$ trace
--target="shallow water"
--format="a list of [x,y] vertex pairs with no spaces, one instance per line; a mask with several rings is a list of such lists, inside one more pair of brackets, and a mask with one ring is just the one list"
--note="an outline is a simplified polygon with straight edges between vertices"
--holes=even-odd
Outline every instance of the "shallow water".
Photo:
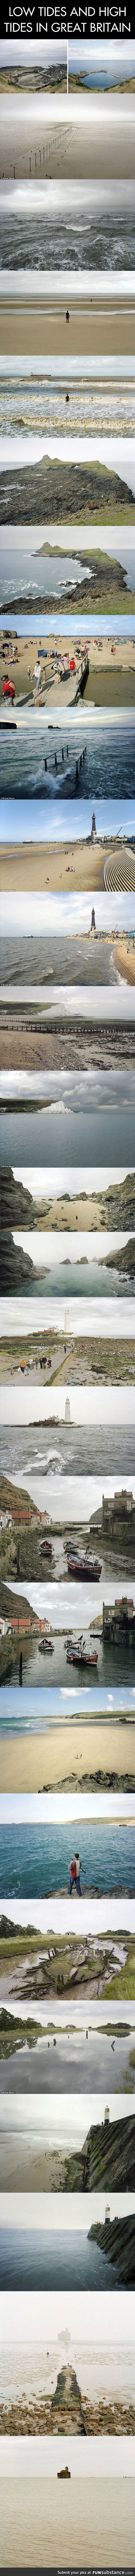
[[[78,1692],[82,1692],[83,1678],[86,1685],[91,1678],[92,1689],[98,1682],[101,1687],[119,1688],[126,1683],[132,1687],[135,1680],[135,1648],[128,1648],[125,1656],[125,1644],[116,1647],[104,1645],[102,1638],[94,1639],[98,1655],[97,1667],[88,1674],[88,1669],[85,1664],[75,1667],[73,1671],[65,1656],[64,1635],[54,1633],[53,1638],[53,1654],[40,1654],[36,1634],[29,1648],[28,1641],[25,1649],[25,1643],[23,1639],[23,1680],[20,1689],[21,1715],[20,1720],[23,1732],[23,1681],[26,1688],[26,1672],[28,1681],[28,1690],[31,1685],[41,1687],[64,1683],[65,1688],[70,1685],[72,1698],[72,1684],[77,1685]],[[49,1718],[43,1721],[37,1718],[33,1719],[33,1711],[29,1709],[26,1731],[36,1733],[42,1731],[49,1734]],[[20,1644],[18,1640],[18,1655],[11,1680],[11,1685],[18,1690]],[[87,1645],[89,1645],[88,1631],[84,1613],[83,1632]],[[11,1689],[11,1701],[10,1732],[14,1731],[14,1724],[12,1718],[12,1686]],[[78,1627],[73,1629],[74,1636],[79,1634],[79,1591],[78,1593]],[[127,1768],[128,1766],[128,1731],[127,1733]],[[134,1734],[133,1736],[133,1760],[134,1758]],[[101,1762],[102,1760],[102,1737],[101,1739]],[[89,1758],[90,1756],[90,1735],[89,1737]],[[73,1623],[70,1619],[70,1629]],[[69,1620],[67,1625],[69,1633]]]
[[[1,1894],[10,1901],[15,1896],[34,1898],[40,1894],[40,1898],[63,1891],[67,1894],[69,1879],[69,1864],[75,1848],[75,1828],[71,1825],[52,1824],[48,1824],[3,1825],[0,1835],[1,1877]],[[91,1824],[84,1819],[80,1831],[76,1829],[76,1836],[82,1858],[81,1873],[81,1888],[83,1897],[86,1888],[104,1896],[124,1887],[132,1897],[135,1887],[135,1831],[126,1825],[126,1830],[117,1824],[99,1824],[94,1820]],[[69,1899],[70,1911],[72,1900]]]
[[[101,430],[101,405],[102,407],[102,431],[109,435],[117,434],[134,436],[135,416],[135,391],[133,378],[115,382],[112,360],[112,373],[109,378],[109,382],[104,384],[104,376],[101,385],[82,382],[79,378],[74,386],[69,373],[67,389],[65,380],[51,380],[50,383],[36,374],[36,365],[31,368],[30,382],[27,376],[3,377],[0,398],[0,431],[3,437],[21,435],[21,439],[32,436],[41,441],[41,453],[43,438],[63,435],[67,441],[68,434],[78,435],[88,436]],[[68,405],[66,399],[66,389],[68,393]]]
[[[33,713],[26,726],[24,718],[22,730],[18,722],[15,730],[15,709],[11,733],[7,726],[7,719],[2,718],[1,743],[1,798],[6,794],[12,797],[44,797],[45,801],[56,795],[64,805],[76,796],[76,801],[81,797],[84,801],[95,797],[95,779],[96,783],[96,797],[135,797],[135,748],[134,725],[128,722],[126,711],[120,722],[116,724],[115,715],[111,723],[104,718],[98,726],[98,719],[86,721],[85,709],[82,728],[79,721],[79,733],[76,724],[69,731],[68,746],[65,737],[65,726],[63,731],[64,760],[62,765],[62,730],[56,722],[43,721]],[[47,771],[45,771],[45,758],[47,762]],[[58,764],[55,770],[55,758]]]
[[117,2269],[109,2263],[108,2259],[95,2243],[88,2243],[88,2237],[75,2228],[74,2234],[69,2230],[60,2232],[48,2230],[47,2236],[45,2230],[5,2227],[1,2226],[1,2288],[22,2288],[61,2290],[111,2290],[117,2288]]
[[[46,2550],[46,2564],[52,2569],[54,2549],[58,2567],[67,2568],[81,2564],[81,2568],[105,2566],[111,2570],[112,2566],[121,2568],[125,2565],[131,2571],[134,2559],[134,2478],[124,2474],[124,2466],[122,2476],[90,2475],[90,2479],[84,2473],[84,2461],[82,2457],[83,2476],[72,2475],[71,2446],[66,2436],[66,2461],[70,2464],[71,2486],[69,2499],[69,2483],[63,2484],[57,2484],[58,2468],[57,2463],[55,2481],[44,2477],[40,2470],[40,2476],[26,2476],[2,2477],[1,2496],[3,2565],[16,2566],[22,2566],[45,2567],[45,2546]],[[59,2465],[62,2465],[62,2452],[59,2452]],[[77,2447],[80,2454],[79,2441]]]
[[131,1276],[124,1272],[124,1254],[123,1256],[123,1277],[117,1268],[108,1266],[95,1260],[91,1265],[83,1260],[83,1271],[80,1263],[74,1264],[66,1262],[53,1269],[35,1268],[34,1279],[31,1274],[31,1281],[23,1281],[23,1294],[26,1299],[29,1287],[31,1300],[43,1296],[50,1299],[50,1322],[51,1320],[51,1300],[55,1295],[56,1301],[60,1295],[66,1298],[75,1296],[76,1301],[80,1296],[93,1298],[106,1297],[124,1297],[128,1291],[128,1298],[133,1297],[135,1282],[135,1268]]
[[[100,2028],[95,2032],[88,2029],[88,2040],[85,2031],[69,2031],[69,2040],[67,2031],[60,2036],[56,2031],[56,2048],[52,2039],[38,2038],[34,2047],[29,2047],[26,2039],[24,2048],[15,2049],[7,2059],[1,2056],[1,2091],[7,2095],[17,2093],[66,2093],[70,2086],[70,2092],[86,2094],[104,2092],[114,2093],[125,2090],[125,2076],[128,2070],[130,2087],[130,2051],[134,2045],[134,2033],[132,2029],[129,2041],[125,2038],[123,2025],[123,2038],[118,2037],[112,2040]],[[30,2125],[25,2141],[24,2126],[22,2137],[22,2148],[24,2136],[24,2150],[32,2144],[32,2155],[35,2147],[39,2149],[39,2132],[31,2130]],[[132,2072],[133,2093],[135,2090],[135,2066]],[[51,2003],[48,2009],[48,2016],[51,2020]]]

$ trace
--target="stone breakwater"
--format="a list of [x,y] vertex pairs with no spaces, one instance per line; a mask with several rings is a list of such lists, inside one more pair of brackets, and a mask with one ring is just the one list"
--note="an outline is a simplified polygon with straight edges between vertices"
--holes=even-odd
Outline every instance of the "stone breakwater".
[[[3,2435],[7,2433],[13,2436],[40,2435],[52,2435],[52,2411],[51,2400],[43,2398],[37,2399],[29,2399],[25,2396],[1,2406],[0,2421],[0,2430]],[[132,2403],[123,2405],[121,2399],[108,2402],[102,2400],[94,2405],[88,2399],[82,2398],[82,2430],[87,2436],[107,2434],[135,2436],[135,2407]],[[67,2411],[67,2423],[65,2409],[61,2416],[61,2410],[57,2410],[57,2420],[53,2418],[53,2428],[58,2434],[76,2432],[76,2423],[72,2400],[71,2409],[71,2418],[69,2422],[69,2405]]]

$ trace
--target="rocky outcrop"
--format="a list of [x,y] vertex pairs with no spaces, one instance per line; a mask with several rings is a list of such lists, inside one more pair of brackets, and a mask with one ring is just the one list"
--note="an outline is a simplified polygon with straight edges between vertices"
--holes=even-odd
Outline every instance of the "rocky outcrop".
[[0,1237],[0,1275],[1,1293],[7,1296],[14,1292],[22,1291],[24,1283],[30,1286],[34,1276],[34,1267],[33,1262],[28,1255],[24,1253],[21,1244],[19,1248],[14,1242],[12,1232],[7,1229],[4,1234],[1,1230]]
[[51,2426],[55,2433],[63,2433],[65,2428],[65,2419],[66,2421],[66,2427],[71,2433],[80,2435],[85,2433],[85,2423],[83,2413],[83,2404],[80,2391],[75,2372],[69,2363],[62,2368],[58,2374],[57,2385],[52,2397],[51,2408]]
[[88,2241],[96,2241],[97,2245],[115,2268],[117,2272],[118,2282],[132,2289],[135,2285],[135,2217],[125,2218],[121,2220],[117,2219],[113,2222],[106,2220],[104,2225],[93,2223],[88,2233]]
[[[34,466],[31,474],[31,466],[10,468],[0,476],[0,497],[2,525],[7,522],[16,524],[49,525],[54,521],[57,526],[63,522],[71,525],[82,521],[88,525],[94,518],[98,521],[107,516],[115,524],[118,515],[119,525],[124,513],[126,524],[133,509],[133,491],[124,478],[114,471],[98,463],[81,465],[71,463],[67,460],[60,466],[55,457],[53,463],[46,453]],[[109,567],[104,557],[104,587],[114,590],[113,569],[113,557]],[[126,580],[121,565],[119,565],[119,589],[125,596]],[[96,572],[95,574],[95,588],[97,588]],[[116,585],[116,565],[115,567],[115,587]],[[110,577],[108,585],[108,568]],[[71,608],[71,592],[69,604]]]
[[96,2189],[118,2190],[118,2176],[119,2178],[119,2189],[135,2190],[135,2126],[134,2115],[112,2121],[105,2126],[96,2124],[91,2127],[81,2151],[76,2152],[66,2159],[65,2189],[68,2193],[77,2190],[86,2193]]

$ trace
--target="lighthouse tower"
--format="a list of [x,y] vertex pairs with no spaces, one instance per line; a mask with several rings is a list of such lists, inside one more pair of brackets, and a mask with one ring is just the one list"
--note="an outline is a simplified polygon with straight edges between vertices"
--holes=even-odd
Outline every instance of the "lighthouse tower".
[[65,1404],[65,1422],[71,1422],[70,1405],[70,1401],[68,1396],[67,1396]]
[[94,843],[96,839],[96,825],[95,814],[93,811],[92,820],[91,840],[92,843]]

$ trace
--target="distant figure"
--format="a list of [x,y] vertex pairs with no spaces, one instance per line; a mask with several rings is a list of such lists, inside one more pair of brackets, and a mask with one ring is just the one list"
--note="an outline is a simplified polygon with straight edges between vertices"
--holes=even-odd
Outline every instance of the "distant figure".
[[[68,392],[66,394],[66,399],[65,397],[66,404],[69,404],[70,398]],[[61,2474],[60,2472],[59,2474]],[[64,2474],[63,2472],[62,2474]]]
[[68,326],[69,322],[69,319],[70,317],[68,308],[67,307],[66,314],[66,323]]

